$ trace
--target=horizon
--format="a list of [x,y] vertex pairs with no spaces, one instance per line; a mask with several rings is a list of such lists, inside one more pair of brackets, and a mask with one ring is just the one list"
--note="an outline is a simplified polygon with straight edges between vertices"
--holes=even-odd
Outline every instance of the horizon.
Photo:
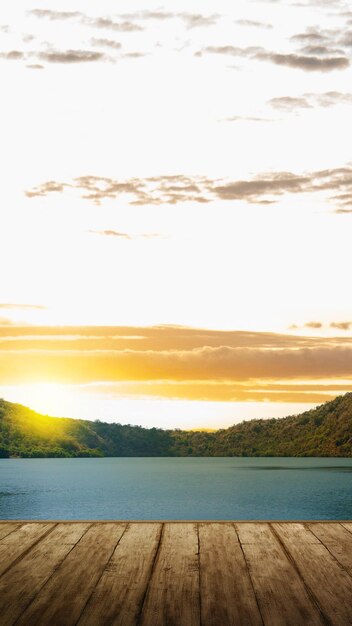
[[[270,416],[243,419],[225,427],[213,428],[186,428],[154,426],[156,425],[144,426],[136,423],[122,422],[114,420],[105,422],[104,420],[88,418],[81,418],[73,416],[61,415],[51,415],[40,413],[32,408],[16,402],[12,402],[4,398],[0,397],[0,402],[4,402],[6,404],[12,404],[33,412],[40,416],[45,418],[77,420],[106,423],[109,424],[117,424],[123,426],[133,426],[148,429],[155,429],[170,430],[190,432],[211,432],[215,433],[247,422],[269,420],[275,419],[282,420],[293,417],[298,417],[308,411],[301,411],[300,413],[276,417]],[[314,405],[313,408],[308,410],[318,409],[334,400],[328,400],[320,404]],[[352,394],[352,392],[348,392],[337,396],[333,399],[342,398]]]
[[0,395],[45,414],[108,421],[115,417],[145,426],[222,429],[241,420],[295,415],[352,390],[352,318],[347,274],[352,262],[349,228],[352,214],[351,108],[352,104],[352,15],[344,1],[240,0],[236,3],[183,0],[145,5],[142,0],[104,0],[88,7],[84,0],[22,0],[0,8],[0,61],[4,97],[0,104],[4,124],[0,153],[6,171],[0,191],[0,255],[3,272],[0,296]]

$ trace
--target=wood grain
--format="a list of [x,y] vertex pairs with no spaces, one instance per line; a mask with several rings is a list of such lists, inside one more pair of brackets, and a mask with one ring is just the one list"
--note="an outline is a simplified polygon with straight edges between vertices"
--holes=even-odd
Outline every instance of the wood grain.
[[2,523],[4,524],[0,524],[0,541],[5,537],[15,530],[19,528],[21,524],[15,523],[6,523],[8,524]]
[[295,537],[291,533],[295,524],[276,524],[272,524],[291,557],[294,561],[305,583],[314,595],[322,611],[333,626],[345,626],[352,623],[352,579],[349,575],[330,553],[322,543],[311,542],[311,531],[302,525],[295,529]]
[[271,530],[269,524],[246,524],[236,524],[236,525],[263,618],[265,624],[269,626],[277,626],[320,625],[324,623],[317,609],[311,600],[303,582]]
[[89,524],[68,524],[58,526],[38,543],[18,562],[9,569],[0,579],[0,620],[1,626],[11,626],[27,607],[74,546],[81,538],[84,532],[89,528]]
[[351,533],[352,533],[352,522],[341,522],[341,525],[347,530]]
[[197,526],[193,523],[173,524],[168,522],[164,527],[162,539],[155,565],[142,611],[141,626],[199,626],[200,620],[199,575],[198,544]]
[[41,523],[39,524],[27,523],[5,536],[0,543],[0,575],[4,573],[10,566],[30,549],[39,540],[49,531],[54,528],[55,525],[50,523]]
[[162,528],[162,524],[130,525],[117,546],[108,564],[78,623],[81,626],[98,626],[106,625],[117,626],[133,626],[137,623],[146,590],[151,574],[153,564],[158,547]]
[[93,524],[71,551],[61,565],[54,573],[17,622],[18,626],[31,626],[35,624],[42,626],[56,625],[69,626],[76,624],[91,594],[94,590],[102,573],[125,529],[127,524],[112,523],[103,525]]
[[233,524],[201,523],[199,527],[200,569],[201,623],[210,626],[229,626],[235,624],[245,624],[258,626],[263,624],[252,584],[242,550]]
[[314,523],[312,524],[307,524],[307,526],[314,535],[319,539],[342,566],[352,575],[352,534],[340,524],[332,523],[326,524]]
[[0,522],[0,626],[153,626],[323,626],[346,626],[352,623],[352,522],[113,522],[22,522],[16,521]]

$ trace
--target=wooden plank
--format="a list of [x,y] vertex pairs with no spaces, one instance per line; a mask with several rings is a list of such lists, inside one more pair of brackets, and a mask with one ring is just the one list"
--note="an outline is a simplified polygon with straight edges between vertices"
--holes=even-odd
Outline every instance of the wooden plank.
[[274,529],[278,524],[280,525],[281,535],[286,539],[291,542],[298,542],[301,544],[312,544],[319,545],[320,543],[319,539],[311,532],[307,531],[305,523],[290,522],[285,522],[283,523],[274,523],[273,525]]
[[78,623],[81,626],[109,625],[114,626],[133,626],[137,624],[146,590],[151,574],[153,564],[158,547],[162,528],[162,524],[151,523],[142,525],[130,524],[118,545],[87,605]]
[[0,579],[0,604],[1,626],[12,626],[27,607],[73,547],[81,538],[84,532],[89,528],[89,524],[59,524],[53,531],[34,546],[30,552],[8,570]]
[[200,626],[199,580],[198,539],[197,527],[195,523],[188,523],[178,524],[168,523],[164,525],[162,538],[154,568],[143,607],[140,624],[144,626]]
[[45,523],[35,524],[29,523],[21,526],[3,538],[0,543],[0,575],[4,573],[11,565],[25,553],[52,528],[56,525],[49,523]]
[[343,527],[351,533],[352,533],[352,522],[343,522],[341,523]]
[[307,526],[316,537],[326,546],[329,551],[352,576],[352,535],[348,530],[338,523],[320,524],[322,523],[307,524]]
[[259,626],[263,624],[252,584],[242,550],[233,524],[199,523],[200,578],[201,622],[207,626],[231,626],[235,624],[247,624],[253,626]]
[[47,626],[55,624],[69,626],[76,624],[85,606],[126,527],[126,524],[115,523],[100,525],[98,523],[91,526],[82,538],[71,551],[61,565],[54,573],[33,601],[24,612],[15,625],[30,626],[37,623],[41,626]]
[[5,523],[0,525],[0,540],[1,540],[15,530],[19,528],[21,524],[16,523],[12,523],[8,522],[10,523]]
[[236,525],[261,612],[265,625],[270,626],[296,626],[300,625],[321,626],[324,622],[318,610],[311,600],[305,587],[299,575],[270,529],[269,524],[245,523]]
[[272,534],[270,530],[270,526],[265,522],[241,522],[235,524],[240,541],[241,545],[246,544],[250,544],[252,543],[257,544],[263,542],[272,541]]
[[299,529],[296,528],[294,538],[290,533],[290,529],[294,524],[275,524],[274,528],[297,567],[303,580],[313,594],[326,618],[335,626],[345,626],[352,623],[352,579],[348,574],[329,552],[325,546],[321,543],[316,544],[307,539],[312,533],[301,524]]

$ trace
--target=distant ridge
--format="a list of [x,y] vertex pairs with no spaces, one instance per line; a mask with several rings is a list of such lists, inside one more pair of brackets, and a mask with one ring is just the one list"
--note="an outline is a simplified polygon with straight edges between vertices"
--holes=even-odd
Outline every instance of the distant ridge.
[[255,419],[213,432],[199,431],[166,430],[103,422],[43,416],[21,405],[0,400],[0,458],[19,457],[87,457],[120,456],[297,456],[352,457],[352,393],[348,393],[300,415],[269,419]]

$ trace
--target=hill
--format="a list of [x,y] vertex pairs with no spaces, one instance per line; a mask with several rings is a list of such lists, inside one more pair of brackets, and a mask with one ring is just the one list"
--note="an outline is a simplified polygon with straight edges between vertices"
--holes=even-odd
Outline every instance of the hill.
[[157,428],[148,429],[137,426],[67,418],[55,418],[41,415],[23,406],[0,400],[0,457],[91,457],[114,456],[297,456],[352,457],[352,393],[348,393],[300,415],[283,418],[261,419],[246,421],[228,428],[212,432],[200,431],[164,430]]

